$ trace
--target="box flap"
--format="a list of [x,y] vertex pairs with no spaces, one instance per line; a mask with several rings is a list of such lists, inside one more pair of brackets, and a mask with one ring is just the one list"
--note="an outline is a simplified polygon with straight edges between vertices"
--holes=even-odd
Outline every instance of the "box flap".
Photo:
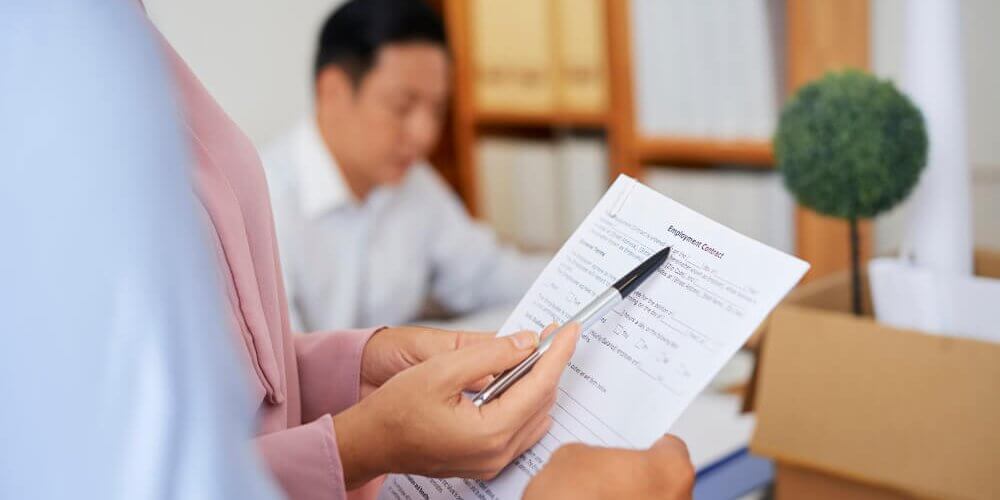
[[836,477],[810,469],[780,463],[776,466],[774,500],[797,500],[807,498],[811,500],[913,500],[913,496],[900,492],[877,486],[869,485]]
[[[831,311],[847,312],[851,311],[850,276],[846,271],[821,278],[797,287],[783,300],[782,304],[791,304]],[[756,406],[756,395],[759,378],[759,368],[763,361],[763,354],[759,346],[767,333],[770,321],[770,315],[752,336],[747,346],[757,355],[757,362],[752,373],[745,395],[742,412],[752,412]],[[1000,249],[976,249],[974,262],[976,275],[986,277],[1000,278]],[[862,274],[862,302],[863,312],[867,315],[872,315],[872,303],[866,273],[863,269]]]
[[810,467],[840,476],[923,495],[954,498],[1000,498],[1000,345],[963,339],[934,336],[884,327],[868,319],[796,305],[783,305],[773,313],[764,343],[756,407],[758,424],[751,446],[754,452],[788,463]]
[[975,275],[996,278],[1000,278],[1000,249],[978,249],[975,253]]

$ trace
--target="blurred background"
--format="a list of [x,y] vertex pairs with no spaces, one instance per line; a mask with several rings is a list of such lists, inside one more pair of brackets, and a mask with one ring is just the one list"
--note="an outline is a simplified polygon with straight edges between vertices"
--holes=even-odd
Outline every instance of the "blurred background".
[[[831,69],[857,66],[898,82],[903,70],[905,0],[882,0],[834,2],[639,0],[630,1],[580,0],[439,1],[431,2],[445,16],[456,62],[451,120],[433,161],[476,216],[488,221],[503,237],[529,249],[555,249],[583,217],[617,172],[628,173],[685,204],[748,235],[814,262],[812,277],[835,270],[846,255],[808,255],[845,249],[838,224],[800,213],[774,173],[770,141],[780,106],[793,89]],[[312,93],[310,68],[317,33],[324,17],[342,2],[338,0],[302,0],[278,4],[262,0],[149,0],[145,3],[152,18],[225,108],[260,147],[308,111]],[[962,0],[962,46],[969,155],[972,171],[975,239],[977,245],[1000,248],[1000,149],[995,121],[1000,114],[1000,61],[995,56],[1000,4],[989,0]],[[877,220],[865,246],[870,255],[894,251],[900,243],[906,204]],[[535,195],[559,191],[558,197]]]
[[[922,53],[907,36],[908,8],[921,0],[438,0],[429,2],[445,18],[453,62],[451,106],[442,139],[430,160],[475,217],[492,226],[502,239],[530,251],[555,252],[619,173],[631,175],[678,201],[738,231],[812,263],[806,282],[847,269],[850,263],[847,224],[798,206],[781,182],[771,142],[782,106],[797,89],[833,70],[858,68],[894,82],[906,92],[906,61]],[[785,468],[787,498],[811,497],[821,483],[834,489],[829,499],[875,494],[849,481],[887,486],[876,498],[907,498],[900,489],[938,496],[992,496],[982,485],[993,484],[998,457],[988,440],[996,440],[996,413],[997,347],[976,341],[944,345],[920,336],[903,336],[869,320],[847,316],[850,291],[844,280],[791,298],[792,305],[824,310],[764,323],[773,349],[757,359],[754,342],[731,362],[671,430],[687,440],[700,475],[695,498],[727,498],[733,484],[767,485],[775,473],[771,462],[747,454],[748,441],[757,424],[756,449],[850,479],[836,485],[804,469]],[[311,111],[312,65],[319,26],[340,0],[211,0],[145,0],[150,16],[223,106],[261,149]],[[953,191],[971,199],[973,247],[1000,249],[1000,61],[995,52],[1000,43],[1000,1],[961,0],[958,89],[966,128],[948,137],[967,152],[970,187]],[[906,234],[913,198],[861,227],[861,259],[898,253]],[[1000,253],[977,258],[977,273],[1000,277]],[[923,457],[927,434],[936,432],[944,452]],[[769,395],[757,396],[756,416],[744,412],[756,386],[770,385]],[[504,309],[479,323],[458,324],[470,328],[496,327],[506,314]],[[914,316],[903,285],[887,293],[898,298],[905,316]],[[984,314],[987,295],[974,290],[980,302],[968,307]],[[761,371],[764,382],[748,380],[760,359]],[[996,332],[995,321],[983,320],[986,329]]]

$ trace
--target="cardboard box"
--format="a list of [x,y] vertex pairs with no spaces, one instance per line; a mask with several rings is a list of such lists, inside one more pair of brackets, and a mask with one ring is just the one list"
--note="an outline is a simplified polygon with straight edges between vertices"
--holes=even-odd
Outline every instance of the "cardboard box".
[[[757,414],[757,427],[751,443],[752,452],[778,461],[775,489],[776,498],[1000,498],[1000,344],[932,335],[882,326],[869,318],[850,315],[850,285],[847,273],[804,285],[777,308],[766,324],[753,404]],[[1000,278],[1000,252],[978,252],[977,274]]]

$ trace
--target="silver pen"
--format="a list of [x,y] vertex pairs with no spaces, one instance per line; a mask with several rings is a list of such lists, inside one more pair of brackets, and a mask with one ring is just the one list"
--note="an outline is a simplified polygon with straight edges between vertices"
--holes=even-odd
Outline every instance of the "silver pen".
[[473,398],[473,404],[478,407],[487,403],[501,394],[527,373],[550,347],[555,337],[572,324],[579,323],[581,334],[607,314],[658,269],[667,259],[672,248],[668,246],[653,255],[624,276],[584,307],[561,326],[540,342],[535,351],[516,366],[502,373]]

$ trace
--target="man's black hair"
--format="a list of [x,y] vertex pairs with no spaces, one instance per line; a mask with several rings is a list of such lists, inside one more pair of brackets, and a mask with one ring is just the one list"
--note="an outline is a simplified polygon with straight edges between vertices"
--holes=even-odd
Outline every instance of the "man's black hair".
[[438,44],[447,49],[446,33],[441,19],[435,11],[421,0],[350,0],[334,11],[326,21],[321,31],[314,66],[314,79],[329,65],[336,65],[347,73],[357,86],[374,64],[379,49],[390,44],[410,42],[427,42]]

